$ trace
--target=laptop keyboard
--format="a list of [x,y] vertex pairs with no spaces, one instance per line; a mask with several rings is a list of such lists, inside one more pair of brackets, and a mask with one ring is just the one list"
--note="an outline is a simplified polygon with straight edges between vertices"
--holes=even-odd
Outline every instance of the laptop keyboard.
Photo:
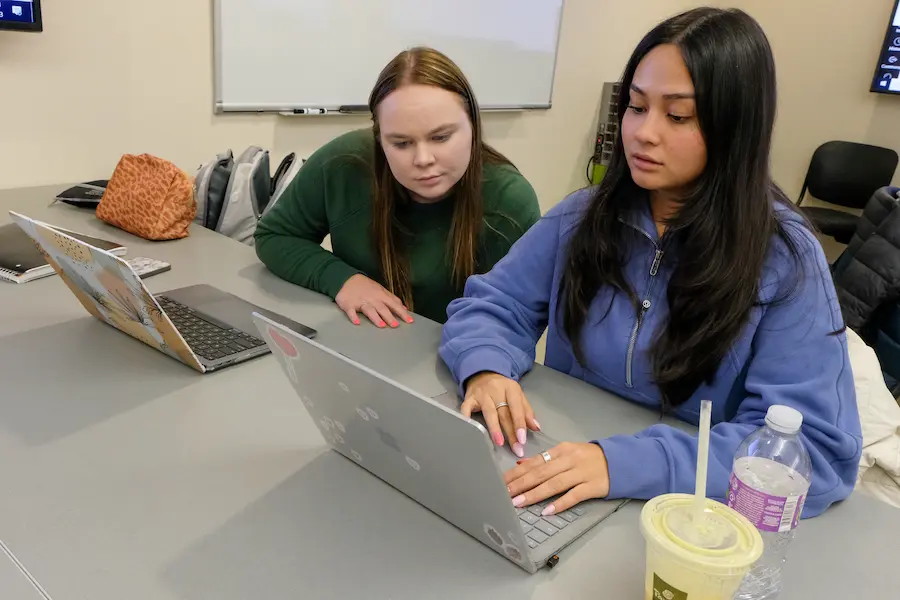
[[549,498],[548,500],[523,508],[516,509],[524,532],[525,532],[528,544],[531,549],[535,549],[541,544],[550,540],[553,536],[586,513],[586,509],[576,506],[559,514],[548,516],[540,516],[543,509],[554,500]]
[[156,299],[160,305],[194,353],[207,360],[215,360],[265,345],[263,340],[234,329],[227,329],[205,320],[187,307],[164,296],[157,296]]

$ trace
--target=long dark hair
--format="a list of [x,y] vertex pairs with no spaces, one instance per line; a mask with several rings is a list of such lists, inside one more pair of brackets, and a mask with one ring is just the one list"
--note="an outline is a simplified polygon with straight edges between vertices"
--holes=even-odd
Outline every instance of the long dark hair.
[[[770,178],[769,154],[776,109],[776,73],[771,48],[761,26],[745,12],[701,7],[668,19],[649,32],[638,45],[627,64],[621,84],[617,107],[620,124],[629,104],[628,92],[639,63],[652,49],[664,43],[678,47],[694,84],[698,120],[708,153],[706,169],[682,196],[679,212],[668,221],[662,244],[677,240],[679,252],[667,290],[670,317],[655,335],[651,358],[654,379],[661,392],[664,409],[669,410],[687,400],[703,382],[710,381],[747,322],[751,309],[760,302],[759,280],[774,235],[781,237],[800,269],[798,248],[775,212],[775,202],[790,204]],[[585,364],[581,335],[593,300],[603,285],[629,296],[639,312],[638,299],[621,270],[631,233],[619,220],[641,194],[631,177],[619,133],[609,167],[569,245],[559,295],[564,328],[580,364]]]
[[476,255],[484,214],[482,194],[483,164],[488,163],[513,165],[508,159],[483,141],[481,114],[471,86],[459,67],[445,55],[431,48],[416,47],[400,53],[383,69],[370,95],[369,106],[372,115],[375,140],[372,237],[386,287],[404,302],[408,308],[414,310],[408,260],[404,246],[405,233],[396,221],[395,210],[398,203],[411,201],[392,174],[379,139],[380,131],[376,108],[391,93],[404,85],[417,84],[436,86],[459,95],[463,101],[472,126],[472,145],[470,162],[464,175],[455,187],[454,207],[447,248],[453,280],[460,288],[476,269]]

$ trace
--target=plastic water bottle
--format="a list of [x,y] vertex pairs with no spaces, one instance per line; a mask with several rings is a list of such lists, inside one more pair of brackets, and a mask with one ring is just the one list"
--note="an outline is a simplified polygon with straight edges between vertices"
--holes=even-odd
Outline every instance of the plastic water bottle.
[[748,518],[760,530],[765,546],[762,556],[745,577],[738,592],[734,595],[735,600],[768,600],[778,597],[782,587],[782,570],[785,563],[787,548],[794,535],[811,481],[811,462],[808,452],[798,434],[802,423],[802,413],[792,408],[780,405],[772,405],[766,414],[766,424],[747,437],[741,444],[736,453],[728,493],[727,504]]

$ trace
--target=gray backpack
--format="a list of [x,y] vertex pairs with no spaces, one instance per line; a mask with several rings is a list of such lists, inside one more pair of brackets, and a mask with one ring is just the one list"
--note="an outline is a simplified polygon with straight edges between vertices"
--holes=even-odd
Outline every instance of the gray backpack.
[[296,159],[296,155],[292,153],[285,157],[273,178],[270,170],[269,151],[251,145],[235,160],[231,150],[227,150],[199,168],[195,180],[197,203],[196,223],[248,245],[254,245],[253,236],[259,219],[274,205],[296,175],[304,161]]

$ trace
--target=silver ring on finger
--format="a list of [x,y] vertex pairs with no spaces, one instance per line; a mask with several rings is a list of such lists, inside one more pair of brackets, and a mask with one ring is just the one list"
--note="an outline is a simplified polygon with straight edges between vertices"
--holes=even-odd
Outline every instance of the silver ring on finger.
[[545,451],[541,453],[541,457],[542,457],[545,463],[549,463],[551,460],[551,456],[548,451]]
[[501,402],[495,405],[495,409],[499,410],[500,408],[509,406],[507,402]]

